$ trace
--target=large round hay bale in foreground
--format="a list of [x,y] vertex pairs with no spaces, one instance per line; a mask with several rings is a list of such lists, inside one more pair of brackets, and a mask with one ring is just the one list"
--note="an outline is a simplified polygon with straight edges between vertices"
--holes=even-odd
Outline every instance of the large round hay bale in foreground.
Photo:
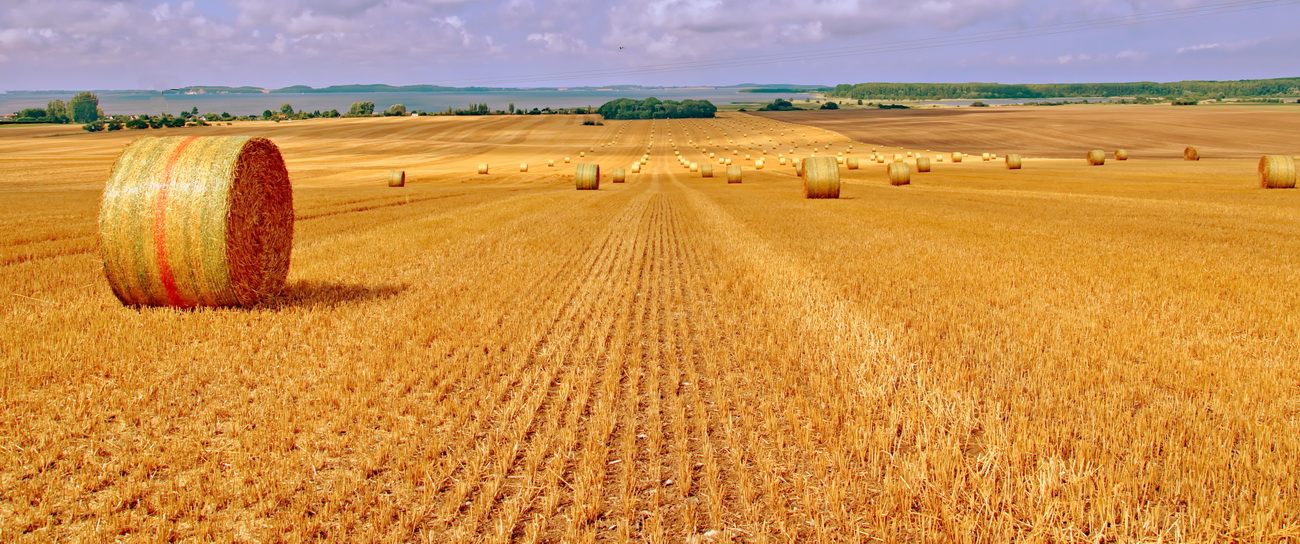
[[1295,161],[1292,157],[1279,155],[1267,155],[1260,158],[1258,169],[1260,180],[1260,186],[1267,189],[1286,188],[1295,188],[1297,175]]
[[828,157],[811,157],[801,161],[803,174],[805,197],[811,199],[827,198],[838,199],[840,191],[840,173],[838,165],[834,158]]
[[282,291],[289,267],[294,223],[292,188],[280,150],[268,139],[233,136],[141,138],[129,144],[119,156],[104,189],[99,216],[100,251],[109,284],[120,302],[130,305],[191,308],[202,306],[252,306]]
[[1008,153],[1005,158],[1005,162],[1008,169],[1013,170],[1018,170],[1022,168],[1022,159],[1020,155],[1015,153]]
[[713,178],[713,165],[708,163],[699,166],[699,169],[703,178]]
[[1198,150],[1195,147],[1189,146],[1184,149],[1184,160],[1191,161],[1198,161],[1200,157]]
[[924,157],[918,156],[916,159],[917,168],[917,172],[930,172],[930,161],[928,157]]
[[388,177],[388,187],[404,187],[406,179],[404,170],[390,170]]
[[889,181],[891,185],[896,186],[906,185],[910,184],[910,179],[911,173],[910,168],[907,163],[891,163],[887,168]]
[[600,168],[598,164],[582,163],[577,165],[575,175],[575,182],[577,190],[598,190],[600,179]]
[[1088,164],[1094,166],[1104,165],[1105,161],[1105,152],[1098,149],[1088,151],[1087,159]]
[[727,166],[727,183],[742,183],[742,170],[740,166]]
[[622,168],[614,168],[611,173],[612,183],[625,183],[626,177],[625,170]]
[[1114,153],[1115,159],[1118,161],[1126,161],[1129,157],[1129,152],[1125,149],[1117,149]]

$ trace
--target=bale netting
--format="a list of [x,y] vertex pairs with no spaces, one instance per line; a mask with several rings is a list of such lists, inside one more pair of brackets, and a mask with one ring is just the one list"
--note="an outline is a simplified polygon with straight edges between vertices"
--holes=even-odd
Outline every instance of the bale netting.
[[742,182],[742,170],[741,166],[728,166],[726,171],[727,177],[727,183],[731,184],[734,183],[738,184]]
[[699,166],[699,169],[703,178],[713,178],[713,165],[707,163]]
[[917,172],[930,172],[930,162],[929,158],[919,156],[916,158]]
[[99,216],[100,250],[108,283],[119,300],[128,305],[181,307],[252,306],[282,291],[290,264],[294,222],[292,190],[283,158],[277,146],[265,138],[230,136],[186,137],[144,137],[129,144],[118,157],[104,189]]
[[1118,161],[1126,161],[1129,157],[1129,152],[1125,149],[1117,149],[1114,153],[1115,159]]
[[1183,155],[1185,161],[1197,161],[1201,158],[1198,151],[1195,147],[1189,146],[1184,149]]
[[598,164],[580,163],[576,168],[575,178],[576,188],[579,190],[598,190],[600,179],[600,169]]
[[625,169],[623,168],[614,168],[611,173],[612,183],[625,183],[626,178]]
[[1258,171],[1260,178],[1260,186],[1266,189],[1295,188],[1297,175],[1295,161],[1292,157],[1279,155],[1266,155],[1261,157],[1258,167]]
[[406,179],[405,172],[402,170],[390,170],[388,177],[388,187],[404,187]]
[[896,186],[906,185],[910,184],[911,171],[907,163],[892,163],[887,166],[888,177],[891,185]]
[[1005,158],[1005,162],[1008,169],[1013,170],[1018,170],[1022,168],[1022,160],[1021,155],[1014,153],[1008,153]]
[[1104,165],[1105,161],[1105,152],[1096,148],[1095,150],[1090,150],[1087,155],[1087,161],[1089,165],[1095,166]]
[[838,165],[834,158],[828,157],[811,157],[799,162],[802,164],[805,198],[816,199],[822,198],[835,199],[839,198],[840,188],[840,173]]

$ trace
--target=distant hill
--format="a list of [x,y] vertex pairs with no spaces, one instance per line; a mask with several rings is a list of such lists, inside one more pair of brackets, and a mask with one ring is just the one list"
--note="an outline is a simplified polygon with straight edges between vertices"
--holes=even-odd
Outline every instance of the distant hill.
[[967,99],[1017,99],[1095,97],[1131,97],[1162,98],[1175,97],[1230,98],[1300,96],[1300,77],[1270,79],[1229,81],[1184,81],[1164,83],[1149,82],[1044,84],[956,83],[875,83],[841,84],[828,92],[828,96],[836,98],[910,100]]

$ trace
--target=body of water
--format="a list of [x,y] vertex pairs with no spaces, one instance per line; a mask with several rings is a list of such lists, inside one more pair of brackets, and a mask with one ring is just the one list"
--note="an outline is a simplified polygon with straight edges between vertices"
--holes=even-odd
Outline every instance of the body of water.
[[[354,102],[374,101],[377,113],[394,104],[404,104],[409,111],[423,110],[432,112],[445,111],[448,107],[462,109],[474,103],[487,103],[492,110],[505,110],[511,102],[519,109],[596,107],[616,98],[644,99],[652,96],[662,100],[700,99],[723,105],[739,102],[768,102],[776,98],[808,98],[808,94],[777,95],[766,93],[743,93],[736,89],[700,88],[670,88],[662,89],[610,90],[525,90],[461,92],[322,93],[276,94],[220,94],[186,95],[151,93],[99,93],[100,107],[108,114],[155,114],[165,112],[175,114],[197,108],[200,113],[229,113],[233,115],[259,115],[265,110],[279,111],[281,104],[290,103],[296,111],[327,111],[335,108],[345,114]],[[0,93],[0,113],[13,113],[25,108],[43,108],[52,99],[68,100],[76,93]]]

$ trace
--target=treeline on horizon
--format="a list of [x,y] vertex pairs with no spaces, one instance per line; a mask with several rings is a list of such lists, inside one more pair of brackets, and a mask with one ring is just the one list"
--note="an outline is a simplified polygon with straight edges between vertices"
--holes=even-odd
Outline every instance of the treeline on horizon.
[[673,100],[662,101],[654,97],[650,97],[639,101],[627,98],[621,98],[610,101],[598,108],[596,112],[606,119],[615,120],[662,119],[699,118],[712,118],[716,115],[717,107],[708,100],[693,100],[689,99],[678,102]]
[[915,100],[964,99],[1018,99],[1096,97],[1194,98],[1206,99],[1292,96],[1300,95],[1300,77],[1257,80],[1223,81],[1185,81],[1164,83],[1154,82],[1045,84],[955,83],[874,83],[840,84],[828,92],[826,96],[834,98]]

